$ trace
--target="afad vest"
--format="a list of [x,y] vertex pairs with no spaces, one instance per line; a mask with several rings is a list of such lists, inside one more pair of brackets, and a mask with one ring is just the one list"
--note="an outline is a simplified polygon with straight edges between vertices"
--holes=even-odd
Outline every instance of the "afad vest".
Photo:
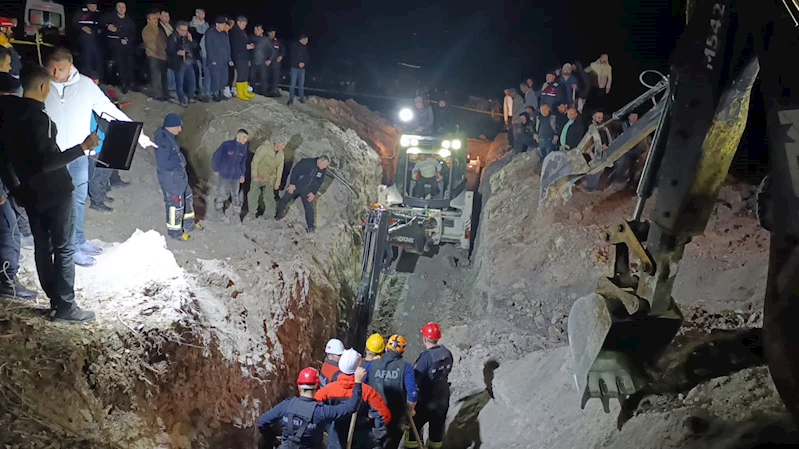
[[289,405],[287,410],[282,419],[282,427],[283,441],[279,449],[316,449],[321,443],[321,432],[316,432],[317,428],[317,424],[313,422],[313,414],[319,403],[315,401],[306,401],[299,398],[294,398]]
[[429,406],[432,408],[444,406],[445,407],[449,405],[450,392],[448,378],[452,368],[453,362],[451,352],[443,346],[437,346],[426,351],[430,356],[432,360],[432,366],[430,370],[427,374],[430,383],[431,391],[428,392],[430,401]]
[[373,360],[371,363],[368,375],[369,377],[369,383],[381,396],[385,401],[393,416],[404,416],[407,397],[407,392],[404,383],[404,378],[408,363],[403,359],[390,352],[385,354],[382,358]]

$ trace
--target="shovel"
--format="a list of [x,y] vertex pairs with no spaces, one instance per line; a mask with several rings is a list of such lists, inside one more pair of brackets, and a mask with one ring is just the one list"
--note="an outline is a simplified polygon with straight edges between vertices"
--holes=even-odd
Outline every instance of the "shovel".
[[352,417],[350,423],[348,432],[347,445],[347,449],[351,449],[352,447],[353,438],[356,425],[357,416],[357,412],[352,414]]
[[421,438],[418,430],[413,419],[410,407],[408,406],[406,409],[407,414],[410,425],[417,442],[419,443],[420,447],[423,445],[423,441]]

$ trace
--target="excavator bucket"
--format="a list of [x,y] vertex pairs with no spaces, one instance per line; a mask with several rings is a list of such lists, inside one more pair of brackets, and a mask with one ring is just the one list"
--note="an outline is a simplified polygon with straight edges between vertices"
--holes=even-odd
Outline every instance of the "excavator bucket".
[[644,307],[640,313],[630,314],[627,300],[634,297],[631,293],[625,298],[617,298],[610,294],[593,293],[577,300],[573,305],[569,314],[568,335],[576,386],[581,396],[581,408],[592,398],[600,398],[606,413],[610,411],[610,399],[623,401],[629,396],[641,390],[649,383],[646,368],[651,365],[675,336],[682,322],[682,316],[674,306],[662,315],[648,315]]
[[665,102],[661,101],[640,118],[638,122],[626,130],[614,140],[604,151],[601,147],[599,133],[603,131],[592,124],[588,131],[576,148],[568,151],[556,151],[549,154],[544,161],[541,173],[541,187],[539,204],[545,207],[565,203],[571,198],[573,185],[585,176],[600,173],[606,168],[611,167],[622,157],[633,149],[656,129],[659,119],[664,109]]

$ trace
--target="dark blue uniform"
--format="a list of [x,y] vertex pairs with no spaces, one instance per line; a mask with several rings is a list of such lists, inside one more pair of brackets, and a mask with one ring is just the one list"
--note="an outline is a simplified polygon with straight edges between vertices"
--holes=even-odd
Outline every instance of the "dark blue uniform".
[[168,234],[178,239],[184,232],[189,233],[195,228],[195,214],[193,204],[193,194],[188,179],[186,168],[186,160],[174,135],[162,127],[157,130],[154,137],[154,142],[159,146],[155,150],[157,162],[157,177],[163,192],[166,210],[166,218]]
[[[421,434],[424,425],[429,423],[429,434],[428,449],[438,449],[442,447],[445,427],[445,423],[449,405],[450,395],[448,376],[451,371],[453,363],[453,358],[451,353],[446,347],[439,345],[421,353],[414,366],[419,393],[419,397],[414,420]],[[411,449],[421,447],[412,432],[406,432],[405,448]]]
[[[81,51],[82,72],[85,73],[91,71],[95,72],[99,77],[102,71],[102,58],[99,37],[102,31],[100,24],[101,17],[99,11],[92,12],[87,8],[83,8],[73,16],[73,26],[77,29]],[[83,29],[86,26],[91,32],[87,34]]]
[[315,449],[321,446],[323,433],[325,426],[335,420],[355,412],[361,402],[362,390],[362,384],[356,383],[354,387],[352,397],[342,404],[336,405],[326,405],[317,402],[311,398],[297,397],[285,400],[259,418],[258,423],[259,430],[267,438],[271,437],[271,424],[280,419],[282,426],[281,449]]

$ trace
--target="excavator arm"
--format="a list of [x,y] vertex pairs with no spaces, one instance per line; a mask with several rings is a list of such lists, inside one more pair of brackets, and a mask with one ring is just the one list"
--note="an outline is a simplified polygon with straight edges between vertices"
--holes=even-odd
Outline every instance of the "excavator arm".
[[[571,311],[568,331],[576,382],[584,406],[590,398],[599,398],[609,413],[609,399],[622,401],[644,389],[650,380],[647,372],[670,343],[682,324],[682,315],[671,295],[685,247],[692,237],[703,233],[745,128],[752,88],[762,65],[761,82],[768,104],[772,177],[769,195],[772,202],[773,238],[765,313],[764,341],[772,376],[786,405],[796,418],[799,404],[799,329],[795,322],[799,316],[799,239],[799,201],[799,129],[799,109],[795,102],[799,90],[784,78],[787,72],[781,59],[795,54],[799,29],[792,19],[799,11],[790,0],[747,3],[733,0],[695,1],[688,25],[675,50],[670,70],[668,96],[664,101],[655,136],[638,190],[638,203],[631,221],[622,221],[604,236],[616,248],[613,275],[600,281],[596,292],[575,302]],[[657,187],[657,198],[648,221],[642,220],[645,204]],[[637,270],[631,270],[631,258],[638,259]]]

